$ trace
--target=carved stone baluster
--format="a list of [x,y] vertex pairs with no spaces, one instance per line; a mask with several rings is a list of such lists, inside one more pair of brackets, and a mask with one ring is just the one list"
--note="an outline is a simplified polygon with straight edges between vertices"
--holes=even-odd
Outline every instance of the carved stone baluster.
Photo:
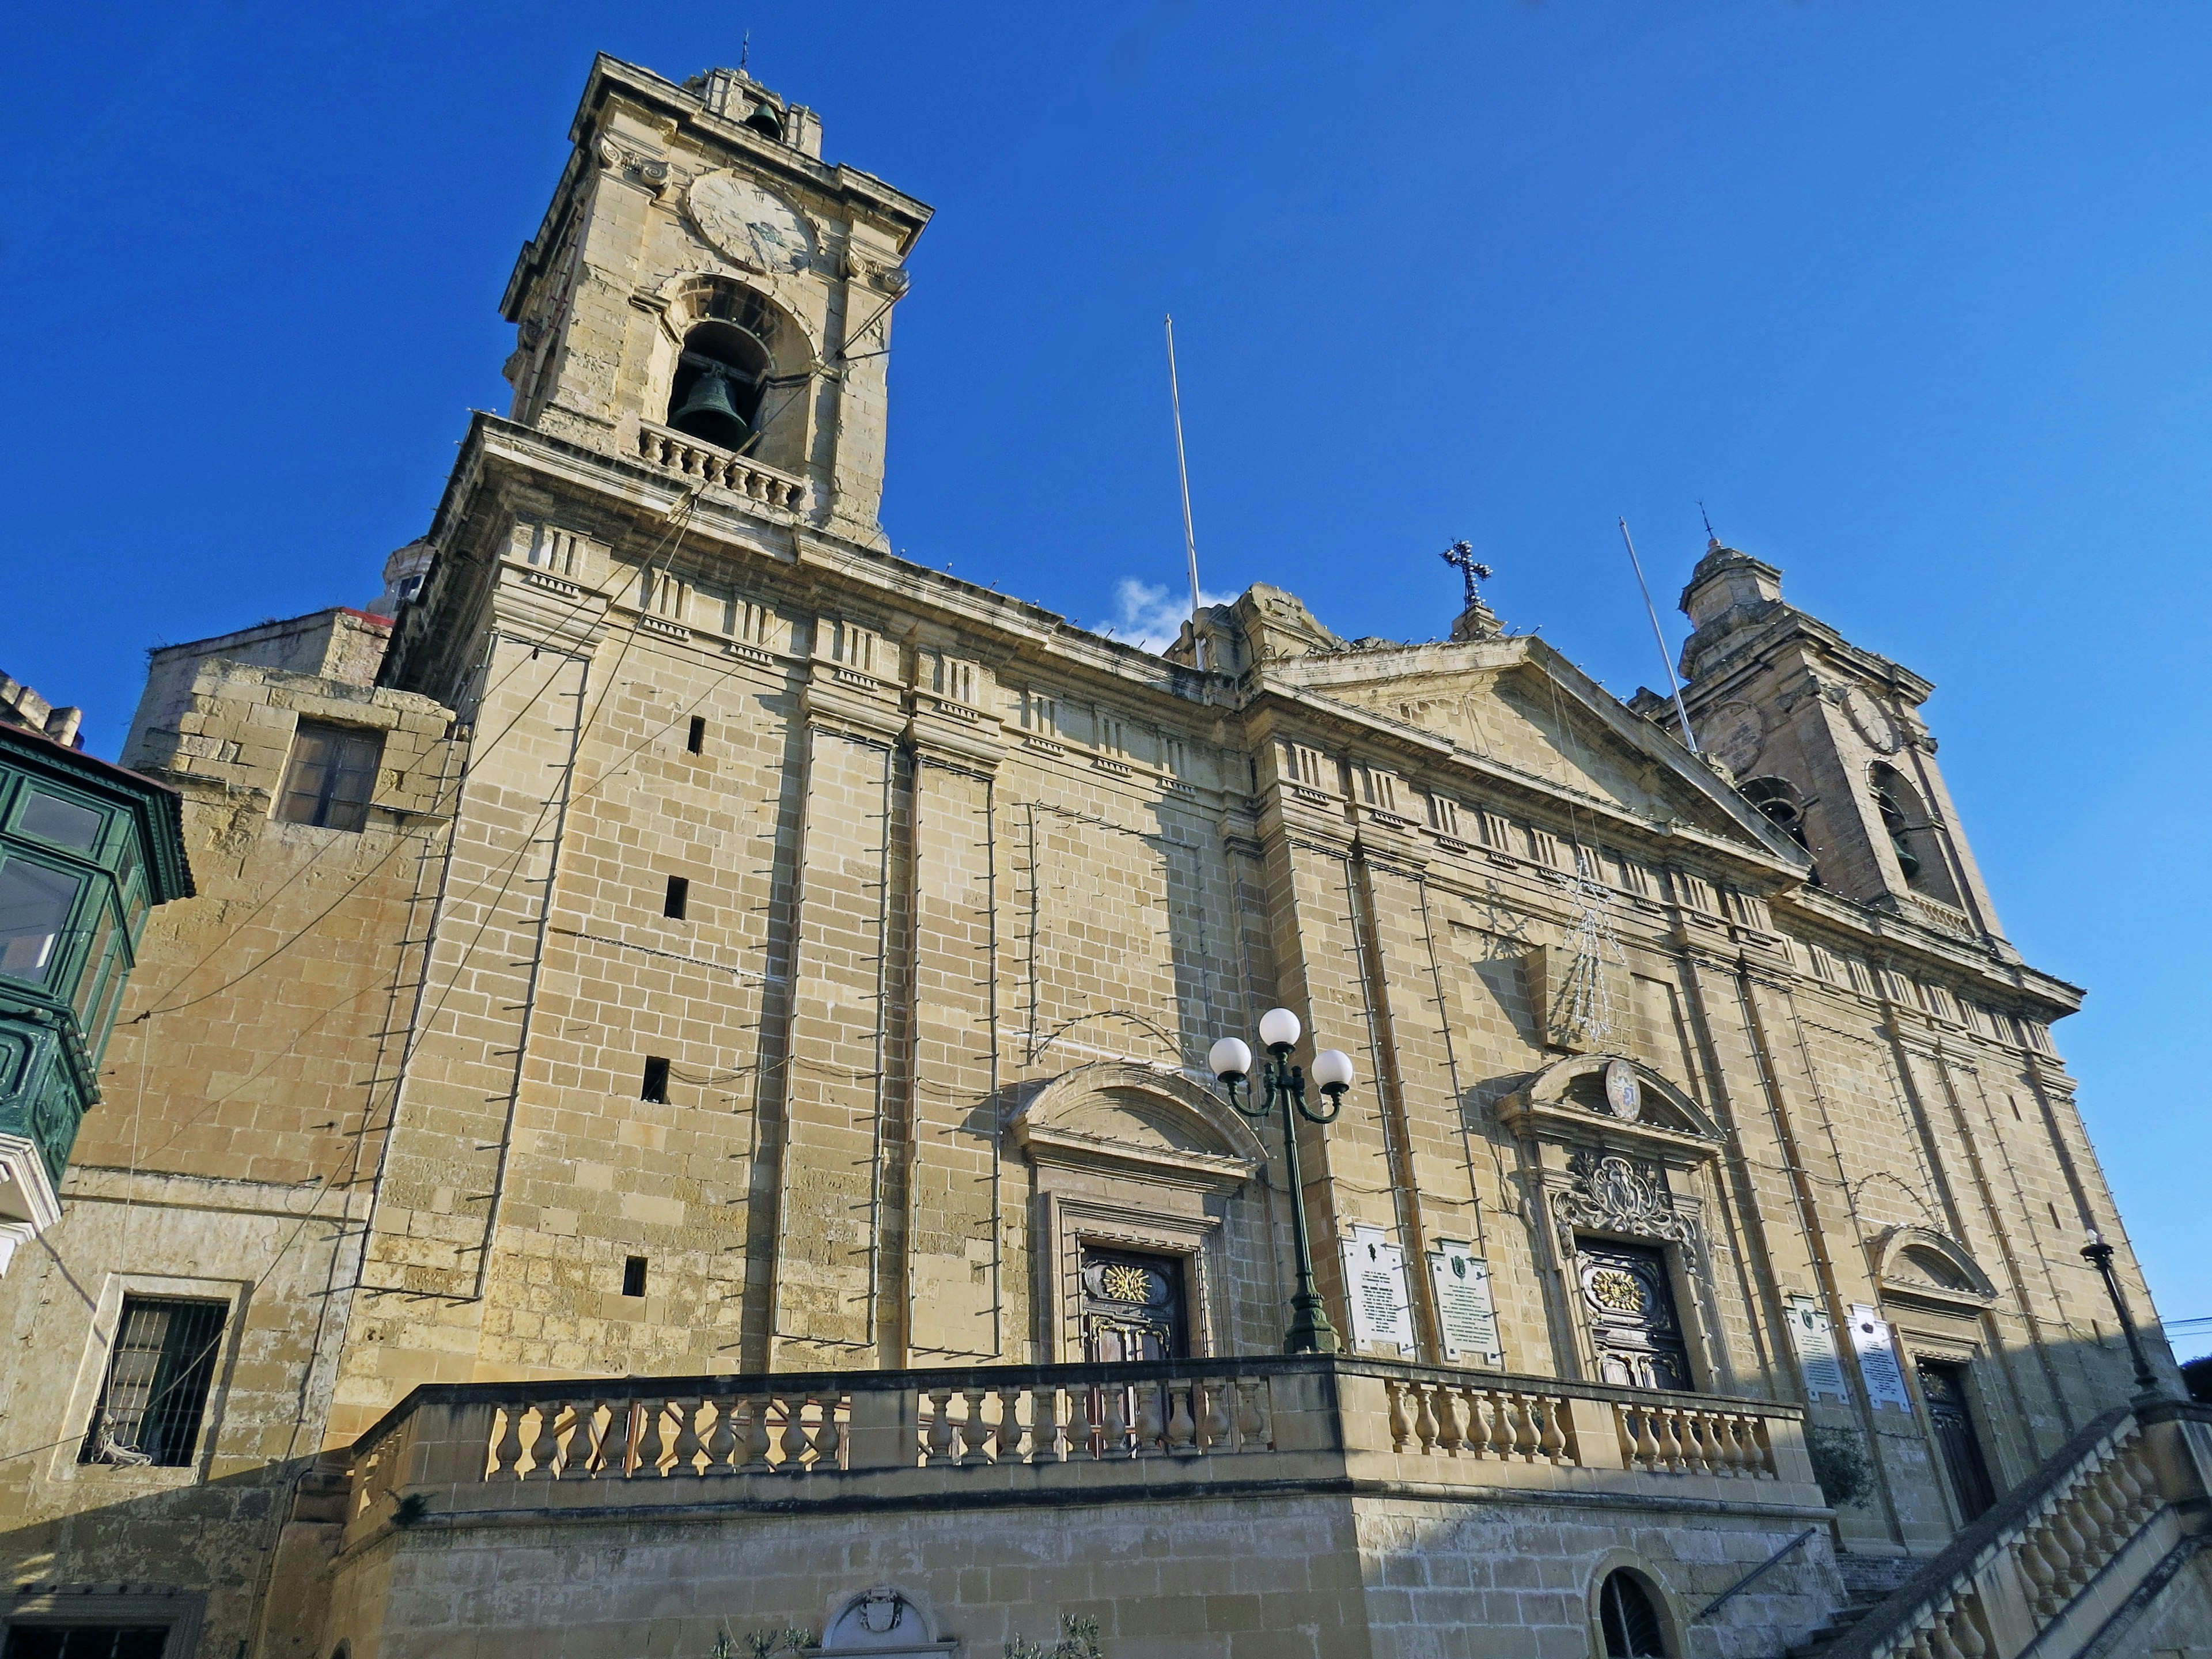
[[698,1431],[699,1421],[706,1408],[706,1400],[702,1397],[672,1401],[669,1403],[676,1417],[678,1429],[673,1447],[673,1460],[669,1474],[672,1476],[689,1476],[697,1474],[697,1461],[703,1449]]
[[1455,1389],[1451,1384],[1438,1385],[1433,1391],[1437,1426],[1436,1443],[1447,1456],[1457,1458],[1464,1443],[1455,1410]]
[[2022,1575],[2028,1583],[2030,1605],[2039,1614],[2047,1615],[2046,1609],[2054,1604],[2055,1578],[2038,1541],[2039,1528],[2022,1537],[2014,1544],[2014,1554]]
[[493,1474],[519,1478],[524,1445],[521,1432],[521,1425],[524,1408],[518,1403],[501,1407],[504,1419],[504,1426],[492,1453]]
[[2083,1484],[2081,1499],[2081,1512],[2092,1532],[2093,1546],[2100,1565],[2118,1551],[2127,1540],[2127,1534],[2121,1527],[2118,1513],[2107,1499],[2108,1470],[2100,1469],[2091,1475]]
[[1061,1426],[1060,1389],[1049,1386],[1032,1390],[1031,1461],[1038,1462],[1060,1462],[1067,1460],[1067,1451]]
[[1187,1456],[1197,1455],[1202,1449],[1196,1443],[1197,1425],[1191,1408],[1192,1384],[1177,1382],[1163,1385],[1170,1399],[1170,1413],[1166,1427],[1167,1447],[1170,1455]]
[[1648,1471],[1656,1472],[1666,1467],[1662,1445],[1655,1429],[1655,1413],[1649,1407],[1638,1406],[1634,1412],[1637,1457],[1641,1466]]
[[1231,1382],[1225,1379],[1200,1384],[1203,1435],[1202,1446],[1208,1453],[1228,1453],[1233,1449],[1234,1430]]
[[2047,1600],[2039,1606],[2047,1617],[2056,1617],[2071,1594],[2072,1579],[2069,1546],[2055,1507],[2045,1516],[2035,1536],[2035,1544],[2047,1571],[2049,1587]]
[[1103,1420],[1101,1433],[1101,1457],[1108,1459],[1118,1459],[1133,1455],[1133,1449],[1128,1443],[1126,1396],[1124,1389],[1109,1384],[1103,1388]]
[[726,1397],[714,1401],[715,1419],[705,1447],[707,1463],[705,1474],[722,1474],[734,1472],[734,1461],[739,1443],[736,1431],[737,1401]]
[[1982,1632],[1977,1598],[1970,1595],[1962,1601],[1956,1611],[1951,1628],[1951,1636],[1962,1659],[1984,1659],[1990,1650],[1989,1643]]
[[994,1461],[1002,1463],[1024,1462],[1024,1428],[1020,1420],[1019,1407],[1024,1389],[1008,1383],[999,1389],[999,1419],[996,1430]]
[[1417,1383],[1412,1385],[1415,1403],[1414,1431],[1423,1455],[1433,1455],[1439,1431],[1433,1407],[1433,1397],[1437,1391],[1436,1384]]
[[1729,1413],[1716,1410],[1702,1413],[1702,1425],[1709,1472],[1723,1478],[1734,1478],[1737,1473],[1735,1442]]
[[2127,1501],[2126,1516],[2131,1529],[2138,1529],[2146,1523],[2161,1505],[2154,1481],[2141,1462],[2140,1443],[2131,1443],[2116,1461],[2115,1473]]
[[1928,1635],[1929,1644],[1934,1659],[1964,1659],[1951,1635],[1951,1627],[1956,1617],[1955,1609],[1938,1613]]
[[1486,1391],[1490,1422],[1489,1452],[1502,1461],[1510,1461],[1515,1454],[1516,1437],[1510,1395],[1504,1390],[1493,1389]]
[[959,1425],[964,1452],[961,1461],[964,1466],[988,1464],[992,1461],[989,1450],[990,1426],[985,1419],[984,1404],[989,1391],[981,1387],[972,1387],[963,1390],[966,1413]]
[[805,1474],[809,1437],[804,1414],[808,1396],[781,1395],[776,1397],[776,1403],[782,1415],[783,1425],[778,1445],[782,1455],[780,1464],[781,1472],[790,1476]]
[[1259,1379],[1238,1379],[1237,1382],[1237,1449],[1243,1453],[1267,1449],[1269,1437],[1263,1425],[1260,1396],[1263,1384]]
[[1540,1401],[1541,1425],[1540,1448],[1546,1461],[1556,1464],[1563,1461],[1568,1443],[1559,1421],[1562,1402],[1550,1398]]
[[1141,1457],[1164,1455],[1165,1404],[1163,1397],[1167,1385],[1164,1382],[1139,1384],[1137,1390],[1139,1402],[1136,1434],[1135,1455]]
[[530,1450],[532,1467],[524,1479],[533,1480],[555,1479],[559,1443],[556,1431],[562,1402],[551,1400],[537,1405],[537,1429]]
[[926,1393],[930,1407],[928,1422],[924,1431],[925,1462],[928,1466],[949,1466],[957,1461],[954,1455],[956,1440],[950,1416],[950,1405],[952,1391],[948,1389],[932,1389]]
[[591,1478],[600,1458],[602,1433],[599,1419],[601,1401],[592,1399],[574,1402],[572,1427],[563,1455],[560,1474],[562,1479],[578,1480]]
[[772,1443],[769,1430],[770,1398],[756,1395],[746,1401],[743,1443],[746,1455],[742,1468],[746,1473],[765,1473],[774,1469],[770,1454]]
[[842,1462],[842,1436],[837,1415],[845,1396],[833,1394],[818,1401],[816,1422],[810,1440],[812,1455],[811,1468],[818,1470],[840,1468]]
[[656,1398],[644,1402],[646,1432],[636,1473],[646,1477],[676,1474],[673,1443],[678,1436],[671,1434],[672,1426],[680,1431],[684,1414],[684,1401]]
[[1082,1455],[1085,1458],[1103,1458],[1106,1454],[1106,1396],[1098,1389],[1071,1389],[1067,1395],[1075,1404],[1075,1426],[1082,1438]]
[[1512,1396],[1515,1427],[1514,1452],[1524,1462],[1533,1463],[1540,1457],[1541,1445],[1537,1423],[1534,1396],[1516,1391]]
[[1386,1396],[1389,1403],[1388,1425],[1394,1452],[1402,1453],[1410,1437],[1411,1431],[1404,1408],[1401,1386],[1396,1380],[1385,1380]]

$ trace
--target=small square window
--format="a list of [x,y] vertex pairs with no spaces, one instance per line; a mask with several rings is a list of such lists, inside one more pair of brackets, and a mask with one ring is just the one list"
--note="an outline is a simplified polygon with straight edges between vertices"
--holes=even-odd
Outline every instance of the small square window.
[[632,1297],[641,1297],[646,1296],[648,1261],[644,1256],[630,1256],[626,1259],[623,1273],[623,1295]]
[[684,919],[686,915],[688,905],[689,879],[681,876],[669,876],[667,881],[664,905],[664,916],[672,919]]
[[354,831],[364,829],[382,753],[383,736],[379,732],[300,720],[288,769],[275,816],[281,821]]
[[200,1435],[207,1396],[215,1372],[228,1307],[222,1302],[125,1296],[99,1404],[79,1455],[80,1463],[181,1467],[190,1465]]
[[702,753],[708,721],[702,717],[694,716],[690,719],[686,746],[688,752],[695,755]]
[[644,1062],[641,1100],[653,1103],[668,1103],[668,1091],[670,1061],[665,1057],[647,1056]]

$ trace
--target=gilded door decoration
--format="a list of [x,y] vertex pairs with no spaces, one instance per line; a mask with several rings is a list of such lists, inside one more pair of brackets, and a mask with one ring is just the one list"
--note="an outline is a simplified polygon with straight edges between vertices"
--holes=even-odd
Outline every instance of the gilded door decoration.
[[1581,1240],[1576,1259],[1586,1317],[1596,1356],[1600,1380],[1614,1385],[1685,1391],[1694,1388],[1686,1359],[1686,1348],[1663,1255],[1656,1248]]
[[1184,1262],[1173,1257],[1085,1247],[1082,1254],[1082,1326],[1085,1358],[1096,1362],[1185,1358],[1189,1354],[1184,1304]]
[[1571,1236],[1577,1227],[1695,1245],[1697,1224],[1674,1209],[1673,1199],[1656,1168],[1640,1170],[1620,1155],[1585,1151],[1573,1154],[1567,1164],[1573,1180],[1553,1200],[1569,1250],[1575,1249]]

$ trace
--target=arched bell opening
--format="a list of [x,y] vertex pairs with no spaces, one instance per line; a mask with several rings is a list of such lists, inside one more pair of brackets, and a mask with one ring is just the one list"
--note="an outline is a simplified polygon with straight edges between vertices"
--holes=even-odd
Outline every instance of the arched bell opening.
[[672,381],[666,424],[676,430],[721,448],[742,452],[757,438],[772,362],[766,346],[750,331],[733,323],[712,319],[697,324],[685,335]]
[[[1750,779],[1741,787],[1741,793],[1763,815],[1809,854],[1811,850],[1807,823],[1808,802],[1796,787],[1778,776],[1764,776]],[[1817,867],[1810,877],[1814,886],[1821,884]]]
[[1877,762],[1869,769],[1869,782],[1883,828],[1895,852],[1900,873],[1911,890],[1951,907],[1960,902],[1950,876],[1940,830],[1910,781],[1893,766]]

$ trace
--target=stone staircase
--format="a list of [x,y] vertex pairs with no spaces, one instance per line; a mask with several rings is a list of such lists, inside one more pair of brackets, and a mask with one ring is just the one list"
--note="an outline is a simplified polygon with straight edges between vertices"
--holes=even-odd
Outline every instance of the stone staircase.
[[1785,1659],[1819,1659],[1869,1614],[1911,1582],[1923,1564],[1909,1557],[1869,1557],[1845,1553],[1837,1556],[1837,1564],[1844,1584],[1847,1600],[1831,1614],[1827,1623],[1786,1650]]
[[[2154,1400],[2109,1412],[2087,1426],[2033,1476],[1925,1563],[1841,1557],[1848,1599],[1823,1627],[1787,1650],[1788,1659],[2070,1659],[2126,1653],[2129,1631],[2151,1610],[2202,1546],[2212,1483],[2212,1407]],[[2191,1584],[2179,1593],[2204,1594],[2206,1587]]]

